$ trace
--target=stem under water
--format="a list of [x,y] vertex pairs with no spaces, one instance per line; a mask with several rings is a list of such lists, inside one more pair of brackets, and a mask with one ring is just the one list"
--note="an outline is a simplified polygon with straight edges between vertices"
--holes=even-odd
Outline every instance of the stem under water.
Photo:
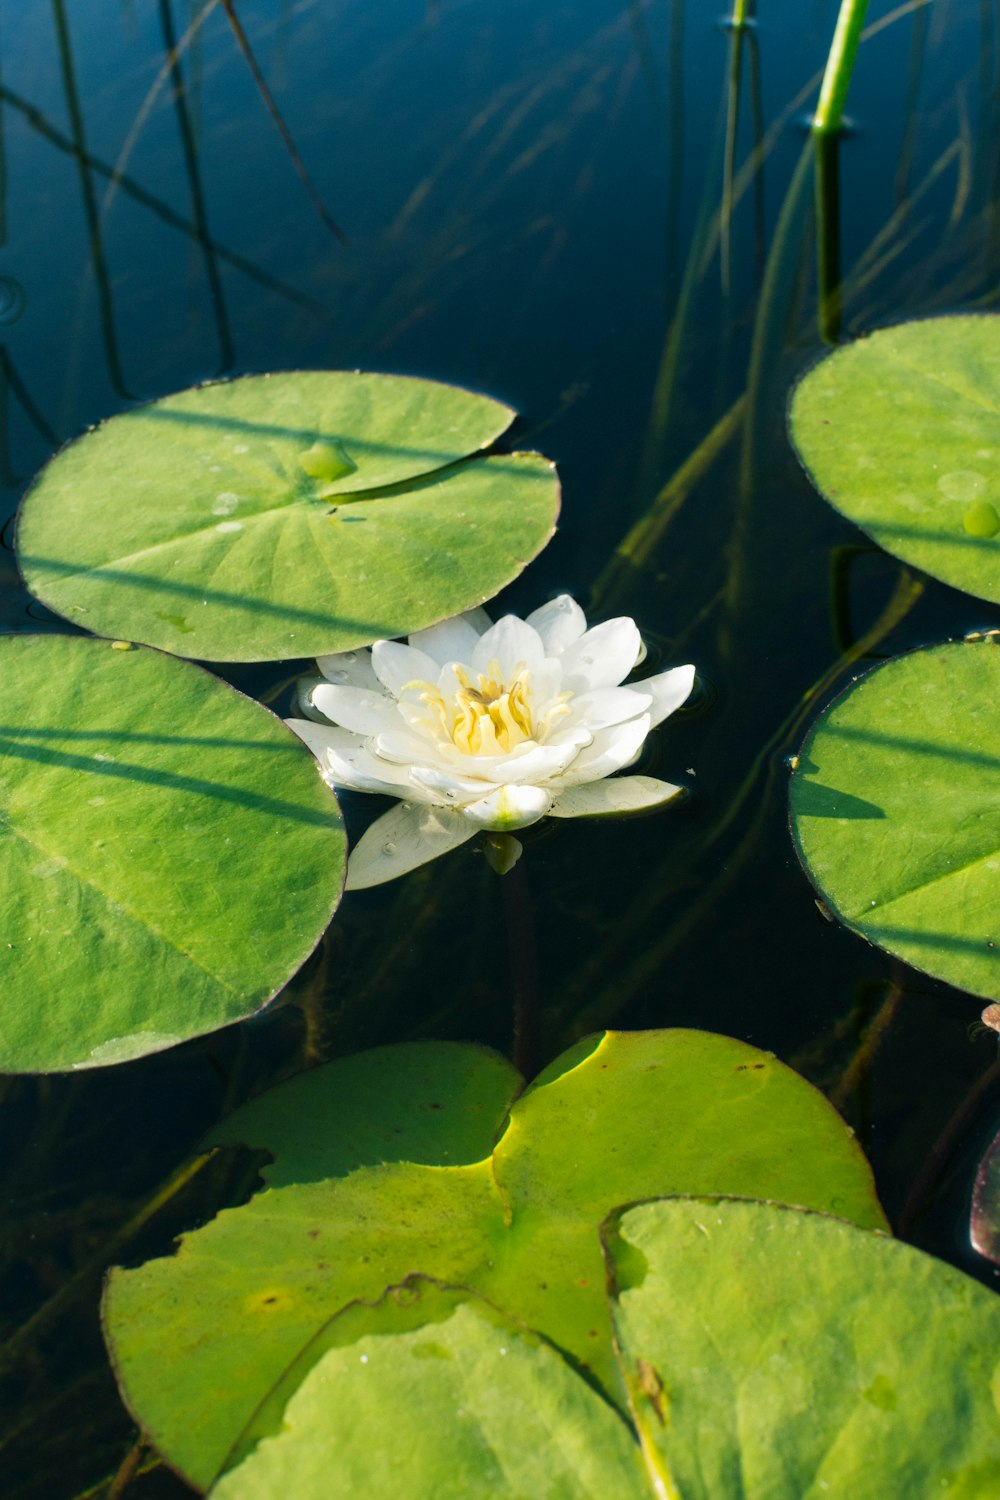
[[[508,835],[490,834],[488,838],[487,853],[491,866],[502,876],[501,890],[507,936],[510,973],[513,997],[513,1028],[512,1061],[524,1079],[529,1082],[538,1073],[538,1028],[540,1005],[540,990],[534,917],[525,867],[520,862],[520,844]],[[506,845],[517,846],[508,851]]]

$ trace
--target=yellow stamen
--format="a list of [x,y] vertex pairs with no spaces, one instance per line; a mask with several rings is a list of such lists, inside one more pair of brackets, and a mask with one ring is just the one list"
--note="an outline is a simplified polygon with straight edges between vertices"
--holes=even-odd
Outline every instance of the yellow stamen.
[[569,712],[568,701],[573,694],[565,691],[550,703],[537,724],[532,713],[531,673],[523,662],[518,664],[509,683],[505,682],[498,661],[492,660],[485,673],[476,674],[474,682],[467,669],[456,663],[452,669],[458,684],[456,691],[448,699],[435,684],[417,679],[406,684],[403,690],[415,689],[428,712],[423,722],[436,739],[448,741],[461,753],[473,756],[493,756],[505,754],[529,740],[543,741],[554,722]]

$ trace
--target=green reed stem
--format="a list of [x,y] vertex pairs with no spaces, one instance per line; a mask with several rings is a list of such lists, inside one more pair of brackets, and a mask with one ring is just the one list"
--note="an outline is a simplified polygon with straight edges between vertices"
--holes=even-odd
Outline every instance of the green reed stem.
[[819,101],[812,123],[813,134],[824,134],[838,132],[842,125],[844,107],[862,33],[868,0],[841,0],[841,5],[821,87]]

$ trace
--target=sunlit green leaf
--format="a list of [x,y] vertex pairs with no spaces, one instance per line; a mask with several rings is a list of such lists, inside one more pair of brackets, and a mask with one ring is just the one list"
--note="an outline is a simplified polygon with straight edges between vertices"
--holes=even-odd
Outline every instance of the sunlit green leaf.
[[[469,1152],[491,1112],[499,1120],[499,1074],[475,1048],[449,1048],[442,1058],[439,1088],[429,1082],[437,1046],[385,1048],[371,1064],[347,1058],[283,1086],[272,1145],[278,1156],[269,1189],[185,1238],[177,1256],[111,1275],[106,1302],[106,1329],[125,1398],[146,1432],[181,1472],[203,1487],[211,1483],[251,1413],[327,1320],[353,1299],[378,1300],[385,1288],[418,1272],[473,1289],[514,1318],[548,1337],[598,1380],[613,1399],[623,1400],[611,1344],[598,1227],[611,1208],[639,1198],[675,1192],[727,1191],[832,1209],[867,1226],[884,1225],[867,1164],[847,1128],[819,1093],[769,1055],[730,1039],[681,1030],[608,1034],[583,1042],[556,1062],[515,1103],[493,1156],[471,1162]],[[263,1148],[272,1144],[266,1099],[229,1121],[225,1139]],[[429,1143],[427,1111],[443,1103],[440,1135]],[[393,1087],[393,1062],[400,1069],[401,1087]]]
[[831,504],[897,557],[965,591],[987,599],[1000,600],[1000,317],[962,316],[910,322],[879,331],[831,353],[803,378],[790,401],[790,436],[815,485]]
[[0,1072],[43,1071],[121,1062],[218,1028],[258,1010],[290,978],[316,943],[340,897],[346,847],[337,804],[296,740],[276,717],[200,668],[127,643],[51,635],[0,637]]
[[823,714],[804,743],[791,783],[792,827],[802,860],[828,907],[857,932],[916,966],[977,995],[1000,998],[1000,649],[986,641],[939,645],[896,658],[853,683]]
[[344,372],[296,372],[252,377],[189,390],[114,417],[65,448],[43,470],[24,502],[18,529],[18,558],[28,586],[51,608],[97,633],[125,635],[183,656],[212,660],[264,660],[318,655],[409,632],[488,600],[521,571],[551,536],[558,507],[559,486],[552,465],[536,454],[518,454],[455,462],[484,448],[509,425],[513,413],[500,403],[448,386],[416,379]]
[[554,1500],[648,1500],[649,1494],[635,1438],[620,1414],[544,1342],[465,1291],[444,1289],[422,1280],[394,1289],[376,1308],[352,1306],[333,1319],[291,1367],[241,1437],[232,1468],[211,1491],[216,1500],[269,1500],[285,1492],[301,1500],[327,1500],[333,1491],[344,1500],[404,1496],[409,1500],[507,1500],[518,1495]]
[[677,1198],[625,1211],[607,1232],[610,1266],[619,1285],[614,1314],[620,1354],[636,1420],[651,1462],[685,1500],[737,1500],[743,1496],[783,1500],[927,1500],[939,1496],[985,1500],[1000,1493],[1000,1300],[977,1282],[901,1243],[832,1218],[765,1203]]

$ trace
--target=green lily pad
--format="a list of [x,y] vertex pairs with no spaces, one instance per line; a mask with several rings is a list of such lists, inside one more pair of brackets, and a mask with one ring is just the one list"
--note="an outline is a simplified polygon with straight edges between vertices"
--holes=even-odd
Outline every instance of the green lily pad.
[[341,372],[295,372],[244,378],[188,390],[113,417],[59,452],[35,481],[22,506],[17,535],[18,561],[28,587],[53,610],[96,633],[126,636],[183,656],[216,661],[271,660],[336,652],[405,634],[484,602],[512,580],[551,538],[560,490],[553,465],[534,453],[459,461],[489,445],[511,423],[512,410],[485,397],[423,379]]
[[1000,722],[996,708],[1000,691],[1000,649],[987,641],[942,644],[898,657],[854,682],[820,717],[803,745],[791,783],[791,824],[801,860],[828,907],[848,926],[911,964],[977,996],[1000,998]]
[[[429,1076],[438,1046],[387,1048],[369,1065],[348,1058],[287,1084],[226,1123],[225,1139],[280,1151],[266,1191],[184,1238],[178,1255],[110,1275],[104,1323],[124,1400],[173,1466],[201,1488],[211,1485],[252,1413],[329,1319],[353,1300],[378,1301],[385,1289],[416,1273],[470,1289],[563,1350],[619,1404],[625,1403],[610,1338],[598,1227],[611,1209],[627,1201],[672,1192],[721,1191],[759,1195],[836,1211],[870,1228],[884,1225],[867,1164],[849,1131],[820,1094],[769,1055],[727,1038],[680,1030],[594,1037],[565,1054],[510,1106],[506,1128],[500,1126],[499,1075],[475,1048],[447,1048],[437,1086]],[[466,1058],[467,1074],[429,1144],[426,1117]],[[492,1113],[499,1138],[491,1156],[481,1133]],[[319,1130],[313,1124],[322,1078],[328,1091]],[[392,1079],[394,1062],[405,1080],[397,1095]],[[272,1137],[268,1101],[278,1095]]]
[[970,1221],[970,1238],[974,1249],[995,1264],[1000,1266],[1000,1133],[998,1133],[980,1162],[974,1187]]
[[216,1029],[259,1010],[286,983],[316,944],[338,903],[345,868],[345,840],[337,803],[294,737],[274,715],[202,669],[154,651],[105,640],[43,635],[0,638],[0,1072],[63,1070],[121,1062]]
[[514,1496],[544,1496],[551,1500],[650,1500],[638,1446],[622,1415],[585,1382],[550,1345],[469,1293],[416,1278],[388,1293],[376,1307],[352,1305],[332,1320],[287,1372],[242,1436],[228,1471],[212,1490],[213,1500],[269,1500],[286,1491],[301,1500],[329,1500],[333,1474],[338,1497],[405,1496],[410,1500],[509,1500]]
[[827,356],[805,375],[791,396],[790,433],[798,454],[817,488],[833,506],[893,555],[964,591],[992,601],[1000,601],[1000,317],[962,315],[911,322],[878,331]]
[[821,1495],[864,1500],[926,1500],[943,1495],[963,1500],[989,1500],[1000,1492],[1000,1298],[971,1279],[897,1241],[824,1216],[765,1203],[682,1199],[641,1205],[624,1212],[606,1231],[610,1265],[619,1286],[614,1305],[616,1336],[635,1418],[651,1470],[661,1476],[661,1494],[692,1500],[739,1500],[743,1495],[781,1500],[820,1500]]

